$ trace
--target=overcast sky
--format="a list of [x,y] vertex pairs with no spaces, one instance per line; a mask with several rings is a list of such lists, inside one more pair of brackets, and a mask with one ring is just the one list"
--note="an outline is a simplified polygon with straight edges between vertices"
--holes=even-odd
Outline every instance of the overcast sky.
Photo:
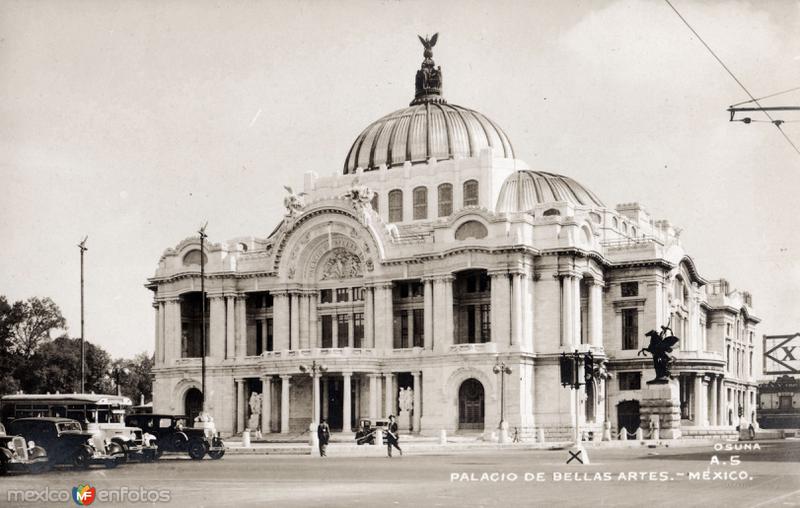
[[[480,110],[504,128],[520,157],[532,167],[569,175],[596,192],[608,206],[637,200],[654,215],[684,228],[682,241],[706,279],[727,278],[734,287],[751,290],[762,333],[776,334],[800,331],[800,242],[797,197],[800,186],[800,157],[769,123],[728,123],[727,106],[748,98],[663,1],[363,2],[41,1],[0,2],[0,236],[3,240],[0,291],[12,300],[48,295],[62,308],[73,336],[79,336],[79,253],[76,243],[89,234],[86,262],[86,336],[119,357],[153,349],[154,317],[151,292],[142,287],[164,250],[190,235],[207,219],[212,242],[244,235],[264,236],[274,228],[282,215],[282,183],[300,188],[304,171],[339,172],[352,141],[372,120],[407,105],[413,96],[413,78],[423,56],[416,34],[440,33],[434,59],[444,72],[444,93],[449,102]],[[800,3],[791,1],[707,2],[673,0],[674,4],[756,97],[800,86]],[[782,114],[785,132],[800,145],[800,115]],[[765,101],[765,105],[800,105],[800,91]]]

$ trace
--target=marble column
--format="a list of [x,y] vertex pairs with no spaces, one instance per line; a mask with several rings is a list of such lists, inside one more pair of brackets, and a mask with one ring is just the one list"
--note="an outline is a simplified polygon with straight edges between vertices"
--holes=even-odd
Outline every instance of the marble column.
[[299,300],[300,302],[300,295],[296,292],[290,294],[291,305],[290,312],[290,341],[288,349],[299,349],[300,324],[300,318],[301,314]]
[[561,274],[561,345],[568,350],[572,351],[577,343],[575,332],[575,322],[577,319],[579,327],[579,307],[577,315],[575,312],[576,302],[578,306],[580,305],[579,296],[579,292],[577,296],[574,290],[577,277],[572,274]]
[[511,307],[512,311],[511,336],[510,347],[517,351],[520,347],[523,330],[524,317],[523,300],[523,281],[522,283],[523,274],[519,273],[512,273],[511,279],[512,295]]
[[363,348],[375,348],[374,317],[374,303],[373,288],[370,286],[364,286],[364,333]]
[[424,289],[424,305],[423,309],[424,329],[424,342],[423,340],[424,349],[429,350],[433,349],[433,281],[427,278],[423,279]]
[[231,296],[226,296],[225,299],[226,320],[225,322],[226,326],[225,335],[225,358],[230,359],[235,357],[235,326],[236,322],[235,313],[235,297]]
[[261,421],[261,427],[262,433],[271,433],[271,419],[272,397],[272,376],[266,376],[262,378],[262,398]]
[[247,297],[244,293],[235,298],[234,307],[235,305],[235,318],[236,322],[235,327],[235,354],[236,358],[243,358],[246,354],[247,327],[246,304]]
[[246,403],[245,398],[245,383],[244,379],[237,378],[235,379],[237,391],[236,433],[243,433],[245,426],[245,407]]
[[327,377],[326,380],[322,385],[322,416],[327,419],[329,419],[329,405],[330,401],[329,394],[329,380]]
[[378,391],[379,389],[378,384],[379,374],[369,374],[369,415],[372,420],[378,418],[379,409],[378,406]]
[[207,356],[220,360],[224,358],[225,354],[225,331],[226,333],[225,320],[226,315],[225,308],[225,299],[221,296],[215,296],[210,298],[210,315],[208,345]]
[[347,342],[346,347],[352,348],[354,345],[354,330],[355,324],[354,317],[353,313],[347,313],[348,331]]
[[704,426],[704,413],[706,409],[704,402],[703,392],[704,388],[703,383],[703,374],[697,373],[694,378],[694,388],[693,392],[694,398],[694,426]]
[[491,282],[491,305],[490,309],[491,315],[491,338],[492,342],[502,345],[509,345],[511,341],[511,285],[508,272],[502,271],[490,272]]
[[319,329],[317,308],[318,300],[318,295],[317,291],[314,291],[309,294],[308,300],[309,312],[309,341],[308,339],[309,348],[316,348],[320,346],[318,336],[318,329]]
[[393,386],[394,384],[394,374],[390,373],[385,373],[385,405],[384,410],[385,414],[384,417],[394,414],[395,399]]
[[298,343],[296,347],[298,349],[307,349],[310,347],[309,340],[309,325],[310,321],[309,316],[309,298],[307,294],[304,293],[299,295],[299,336]]
[[717,399],[718,381],[718,377],[712,374],[710,385],[710,401],[709,405],[710,417],[709,425],[714,426],[718,425],[718,418],[717,414],[718,404]]
[[289,433],[290,395],[290,383],[291,375],[281,375],[281,426],[280,431],[283,435]]
[[163,327],[164,319],[163,302],[156,301],[153,305],[155,312],[155,364],[160,365],[164,363],[164,342]]
[[451,275],[445,275],[434,278],[433,289],[434,296],[433,301],[433,311],[434,317],[433,330],[434,340],[433,342],[434,350],[438,352],[447,352],[450,346],[454,343],[453,322],[453,313],[452,282],[455,278]]
[[450,345],[455,344],[454,321],[454,313],[453,282],[456,277],[449,275],[445,277],[444,283],[445,295],[444,315],[445,341],[445,350],[449,349]]
[[316,373],[312,375],[312,422],[316,427],[320,422],[320,375]]
[[285,291],[277,291],[273,293],[273,341],[275,351],[285,351],[289,349],[290,336],[289,301],[289,294]]
[[343,427],[342,431],[346,433],[352,432],[352,421],[351,406],[352,402],[351,395],[351,372],[342,372],[343,378]]
[[595,278],[589,289],[589,342],[592,346],[599,347],[603,347],[603,322],[602,299],[603,283]]
[[413,431],[418,434],[421,430],[421,391],[422,393],[421,374],[420,370],[412,372],[413,378]]
[[335,314],[331,316],[332,320],[331,335],[331,348],[336,348],[340,347],[338,339],[338,316]]
[[164,351],[172,351],[168,363],[173,363],[182,357],[182,330],[181,307],[180,297],[172,300],[167,301],[166,306],[167,310],[166,315],[167,322],[165,328],[165,333],[167,341],[167,345]]
[[717,402],[718,400],[717,414],[718,412],[718,425],[728,425],[726,407],[727,409],[726,394],[726,390],[723,383],[724,377],[719,375],[717,384],[717,388],[719,392]]

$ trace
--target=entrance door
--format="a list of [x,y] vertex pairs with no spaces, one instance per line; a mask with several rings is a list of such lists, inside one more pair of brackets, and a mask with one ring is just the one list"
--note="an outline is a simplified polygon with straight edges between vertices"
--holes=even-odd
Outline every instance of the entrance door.
[[459,390],[459,429],[482,430],[484,427],[484,418],[485,414],[484,409],[484,389],[481,383],[475,379],[471,379],[464,380]]
[[335,378],[329,378],[322,382],[327,382],[328,404],[328,423],[331,429],[341,431],[343,427],[343,382],[342,378],[337,377]]
[[618,422],[618,428],[621,433],[623,428],[627,430],[628,433],[635,433],[640,426],[641,422],[640,415],[640,408],[639,401],[635,400],[625,401],[619,403],[617,408]]
[[195,417],[200,414],[202,407],[202,392],[196,388],[192,388],[187,391],[185,398],[185,414],[188,418],[189,423],[193,422]]

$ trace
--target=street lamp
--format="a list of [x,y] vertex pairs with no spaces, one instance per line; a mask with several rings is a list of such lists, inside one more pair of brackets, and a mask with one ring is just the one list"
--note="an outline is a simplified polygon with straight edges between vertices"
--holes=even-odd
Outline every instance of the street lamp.
[[124,366],[120,363],[116,363],[107,369],[106,379],[112,379],[116,386],[117,395],[121,397],[121,379],[123,375],[127,376],[131,372],[129,368]]
[[204,280],[205,276],[205,265],[204,242],[207,237],[205,231],[208,221],[199,229],[200,240],[201,244],[200,249],[201,279],[201,369],[201,413],[205,413],[206,379],[206,317],[205,294]]
[[84,330],[84,254],[87,249],[86,242],[89,236],[85,236],[83,240],[78,245],[80,252],[80,325],[81,329],[80,346],[80,369],[81,373],[80,384],[80,393],[85,393],[85,353]]
[[504,413],[505,399],[504,395],[505,391],[505,384],[504,382],[505,376],[512,373],[511,367],[507,366],[505,362],[500,362],[499,356],[496,363],[493,368],[493,372],[500,375],[501,381],[501,415],[499,427],[500,431],[500,442],[507,442],[507,424],[504,418]]
[[320,375],[328,370],[327,366],[317,363],[315,359],[310,366],[302,364],[299,366],[299,370],[304,373],[308,373],[312,377],[313,399],[313,409],[312,413],[313,425],[319,425],[319,419],[318,415],[320,402],[318,379]]

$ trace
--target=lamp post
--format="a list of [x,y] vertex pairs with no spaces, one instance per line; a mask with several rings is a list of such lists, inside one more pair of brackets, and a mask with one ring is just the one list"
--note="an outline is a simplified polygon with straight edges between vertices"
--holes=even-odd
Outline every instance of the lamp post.
[[85,393],[85,354],[84,331],[84,253],[87,249],[86,242],[89,236],[85,236],[83,240],[78,245],[80,252],[80,327],[81,332],[80,343],[80,370],[81,374],[80,383],[80,393]]
[[201,285],[201,409],[201,413],[205,413],[206,381],[206,314],[204,278],[205,278],[205,264],[204,241],[207,236],[205,230],[208,223],[207,222],[199,229],[200,241],[200,255],[201,275],[200,279]]
[[130,374],[130,368],[123,366],[121,363],[117,362],[107,369],[106,379],[112,379],[115,383],[117,395],[121,397],[121,379],[124,374],[126,376]]
[[312,419],[312,425],[317,426],[320,421],[319,414],[318,416],[320,401],[319,388],[318,379],[320,375],[328,370],[327,366],[317,363],[315,359],[310,366],[302,364],[299,366],[299,370],[304,373],[308,373],[312,379],[313,402]]
[[506,375],[512,373],[512,369],[504,362],[500,362],[498,357],[497,362],[493,368],[493,372],[500,375],[501,383],[501,414],[499,427],[500,431],[500,442],[503,443],[507,442],[508,438],[507,431],[507,422],[505,422],[504,413],[505,399],[504,395],[505,391],[505,385],[504,380]]

